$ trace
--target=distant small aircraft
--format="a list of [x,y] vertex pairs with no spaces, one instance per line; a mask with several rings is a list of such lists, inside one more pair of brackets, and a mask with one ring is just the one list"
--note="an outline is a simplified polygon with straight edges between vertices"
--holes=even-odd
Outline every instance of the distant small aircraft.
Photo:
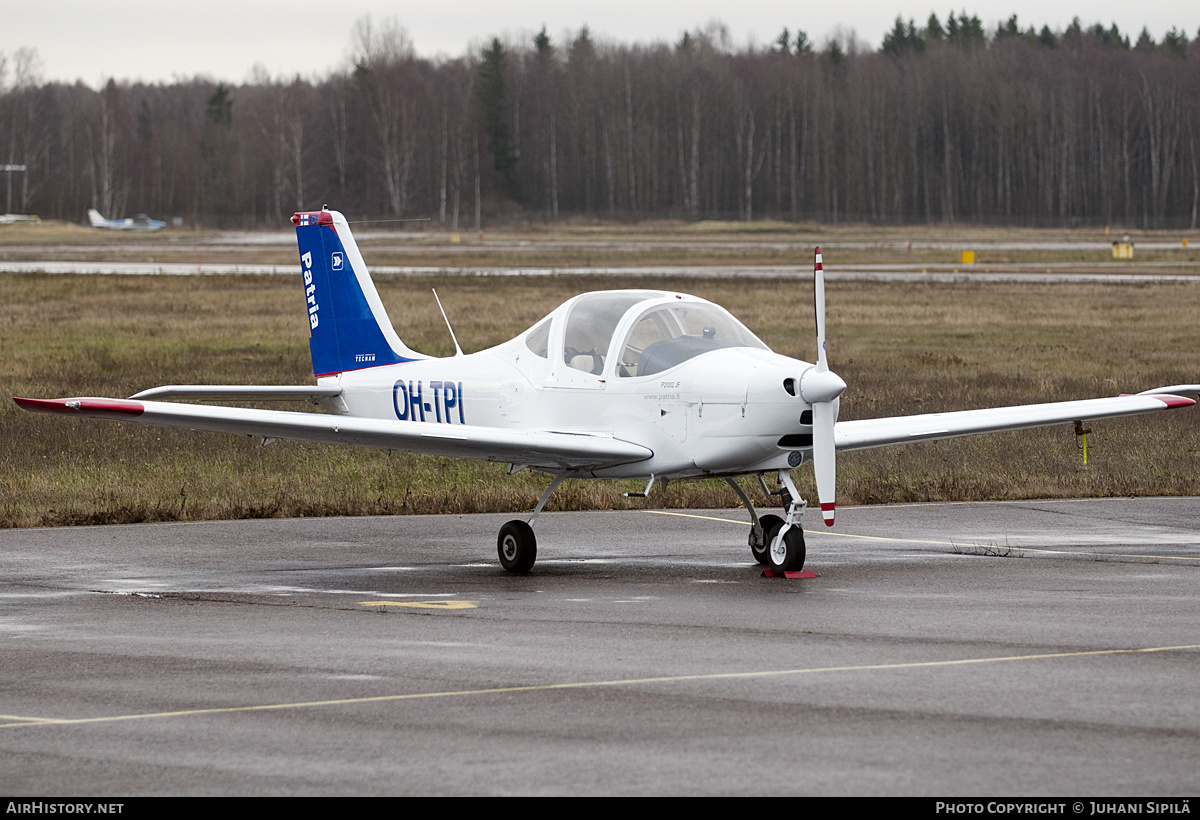
[[88,209],[88,216],[91,226],[95,228],[128,231],[140,231],[147,232],[161,230],[166,222],[152,219],[147,215],[143,213],[131,218],[117,219],[107,219],[94,209]]
[[[801,522],[806,506],[789,472],[812,460],[822,515],[827,526],[835,521],[835,452],[1161,411],[1196,404],[1178,393],[1197,393],[1200,385],[1180,385],[1110,398],[838,422],[838,404],[846,383],[829,369],[826,350],[824,277],[820,248],[815,255],[816,364],[777,355],[725,309],[695,296],[651,289],[591,292],[572,298],[513,340],[466,356],[457,343],[454,357],[432,358],[409,349],[395,333],[343,215],[324,210],[294,214],[316,386],[173,385],[146,390],[130,398],[14,399],[27,410],[130,421],[273,438],[283,437],[508,463],[510,473],[529,468],[552,476],[528,520],[511,520],[499,530],[497,549],[503,568],[526,573],[537,559],[533,524],[553,491],[567,478],[645,479],[647,496],[656,482],[699,477],[723,477],[745,505],[752,521],[748,542],[755,560],[781,572],[802,568],[806,552]],[[166,397],[217,400],[318,400],[330,414],[291,412],[167,402]],[[780,497],[784,515],[760,515],[735,476],[756,476],[766,493]],[[766,485],[769,474],[778,479],[775,491]]]
[[33,215],[7,213],[0,215],[0,225],[7,224],[13,224],[19,222],[40,222],[40,217]]

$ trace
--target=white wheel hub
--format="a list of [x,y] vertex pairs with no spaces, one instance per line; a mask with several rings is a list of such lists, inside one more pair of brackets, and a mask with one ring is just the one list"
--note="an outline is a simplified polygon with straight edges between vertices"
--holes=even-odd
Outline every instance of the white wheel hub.
[[779,534],[772,540],[770,547],[770,552],[772,563],[777,566],[783,565],[786,559],[787,547],[784,537],[784,531],[781,529]]

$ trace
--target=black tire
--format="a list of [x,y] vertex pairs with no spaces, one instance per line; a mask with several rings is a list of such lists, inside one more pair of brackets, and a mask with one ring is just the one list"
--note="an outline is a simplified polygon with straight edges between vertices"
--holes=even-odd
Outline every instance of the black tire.
[[800,571],[803,567],[806,555],[805,543],[802,529],[795,524],[783,534],[783,541],[778,549],[774,548],[775,542],[783,528],[783,523],[773,528],[768,538],[768,558],[767,565],[775,572]]
[[760,545],[755,545],[754,530],[752,526],[748,539],[748,543],[755,561],[761,564],[767,564],[771,532],[777,527],[783,524],[783,519],[779,516],[771,514],[758,517],[763,535],[763,541]]
[[498,554],[500,562],[504,569],[510,572],[523,574],[528,572],[533,566],[536,560],[536,538],[530,525],[523,521],[515,520],[507,522],[500,530],[498,537]]

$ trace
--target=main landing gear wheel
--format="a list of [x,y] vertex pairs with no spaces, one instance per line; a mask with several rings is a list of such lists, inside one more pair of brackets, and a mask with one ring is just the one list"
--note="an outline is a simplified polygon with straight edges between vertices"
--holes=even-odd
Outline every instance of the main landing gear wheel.
[[761,540],[755,539],[756,531],[752,526],[748,541],[754,559],[760,564],[769,564],[768,554],[771,536],[774,530],[783,524],[783,519],[777,515],[770,514],[758,517],[761,530]]
[[514,520],[508,522],[500,529],[498,539],[498,553],[500,562],[505,570],[515,573],[527,573],[533,566],[536,559],[536,539],[531,526],[524,521]]
[[776,572],[798,571],[802,569],[805,561],[806,553],[803,531],[799,526],[794,525],[781,534],[784,525],[781,523],[772,529],[768,538],[769,547],[767,565]]

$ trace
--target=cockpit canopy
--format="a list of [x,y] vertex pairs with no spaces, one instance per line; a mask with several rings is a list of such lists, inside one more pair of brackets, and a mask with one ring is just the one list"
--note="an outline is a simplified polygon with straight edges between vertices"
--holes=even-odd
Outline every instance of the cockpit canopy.
[[[565,307],[565,322],[561,334],[561,361],[570,368],[599,376],[607,371],[621,378],[650,376],[667,370],[703,353],[724,348],[745,347],[767,350],[767,346],[723,308],[695,297],[647,290],[593,292],[578,297]],[[552,335],[552,320],[564,321],[561,309],[526,333],[526,347],[541,357],[548,358],[552,344],[558,347]]]

